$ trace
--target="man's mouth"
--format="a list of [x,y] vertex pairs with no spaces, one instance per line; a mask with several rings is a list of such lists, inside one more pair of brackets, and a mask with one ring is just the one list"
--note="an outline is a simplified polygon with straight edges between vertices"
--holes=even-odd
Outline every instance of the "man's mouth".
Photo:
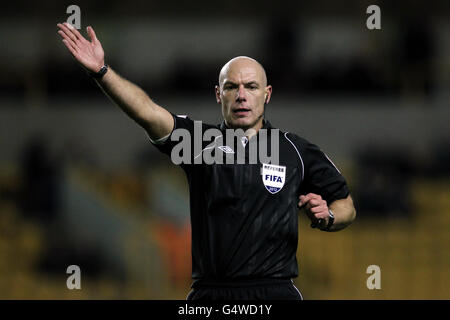
[[235,114],[235,115],[240,117],[241,116],[247,116],[248,114],[251,110],[248,108],[240,107],[242,108],[237,108],[233,110],[233,114]]

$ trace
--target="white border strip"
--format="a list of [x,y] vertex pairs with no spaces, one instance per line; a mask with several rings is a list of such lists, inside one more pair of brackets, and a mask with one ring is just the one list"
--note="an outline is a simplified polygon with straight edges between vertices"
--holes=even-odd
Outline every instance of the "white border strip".
[[304,179],[304,163],[300,154],[297,148],[293,142],[287,137],[287,134],[290,132],[286,132],[284,135],[286,139],[290,142],[295,149],[302,164],[302,182]]
[[216,140],[221,137],[223,136],[221,135],[219,136],[217,136],[214,140],[213,145],[208,146],[201,150],[201,151],[198,155],[194,157],[194,160],[200,156],[205,150],[208,150],[215,147],[216,145]]
[[295,285],[292,279],[291,280],[292,284],[296,291],[297,291],[301,298],[301,300],[305,300],[304,299],[301,293]]
[[328,160],[340,174],[341,174],[340,170],[339,170],[330,158],[322,151],[323,152],[325,156]]

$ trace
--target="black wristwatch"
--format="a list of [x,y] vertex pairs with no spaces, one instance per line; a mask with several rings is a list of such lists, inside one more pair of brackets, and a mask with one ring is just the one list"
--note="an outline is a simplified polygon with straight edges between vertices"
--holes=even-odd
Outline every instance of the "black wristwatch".
[[335,218],[333,212],[331,210],[327,210],[329,211],[329,219],[326,227],[320,230],[325,231],[329,231],[332,226],[334,223]]
[[334,223],[334,215],[332,211],[331,210],[327,210],[329,211],[329,217],[327,225],[323,228],[321,228],[319,226],[323,223],[321,222],[325,219],[318,219],[315,224],[313,221],[311,224],[311,228],[316,228],[319,227],[319,228],[319,229],[323,231],[327,231],[331,228]]
[[96,79],[100,79],[105,75],[108,70],[109,66],[106,64],[104,64],[101,69],[97,72],[94,72],[88,71],[88,74],[92,77]]

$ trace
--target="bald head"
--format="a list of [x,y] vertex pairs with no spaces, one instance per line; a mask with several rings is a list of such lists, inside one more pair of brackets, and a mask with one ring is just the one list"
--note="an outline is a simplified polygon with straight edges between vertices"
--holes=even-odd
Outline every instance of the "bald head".
[[219,85],[221,88],[225,80],[229,77],[230,73],[235,74],[239,73],[245,70],[245,71],[255,73],[256,78],[260,81],[261,86],[267,86],[267,80],[266,73],[263,67],[259,62],[252,58],[245,56],[239,56],[232,59],[225,64],[222,68],[219,75]]
[[219,84],[215,86],[216,102],[222,105],[222,113],[226,124],[231,128],[242,128],[246,130],[251,128],[257,131],[262,127],[264,112],[264,105],[269,103],[272,91],[272,87],[267,84],[267,79],[265,71],[261,64],[254,59],[243,56],[239,56],[226,63],[221,70],[219,77]]

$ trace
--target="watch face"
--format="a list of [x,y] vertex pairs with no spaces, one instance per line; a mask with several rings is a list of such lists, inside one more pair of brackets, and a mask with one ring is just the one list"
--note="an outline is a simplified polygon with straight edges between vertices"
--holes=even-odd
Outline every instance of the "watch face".
[[90,75],[95,78],[98,79],[102,78],[104,75],[108,70],[108,65],[105,64],[99,71],[95,73],[96,72],[90,72]]

